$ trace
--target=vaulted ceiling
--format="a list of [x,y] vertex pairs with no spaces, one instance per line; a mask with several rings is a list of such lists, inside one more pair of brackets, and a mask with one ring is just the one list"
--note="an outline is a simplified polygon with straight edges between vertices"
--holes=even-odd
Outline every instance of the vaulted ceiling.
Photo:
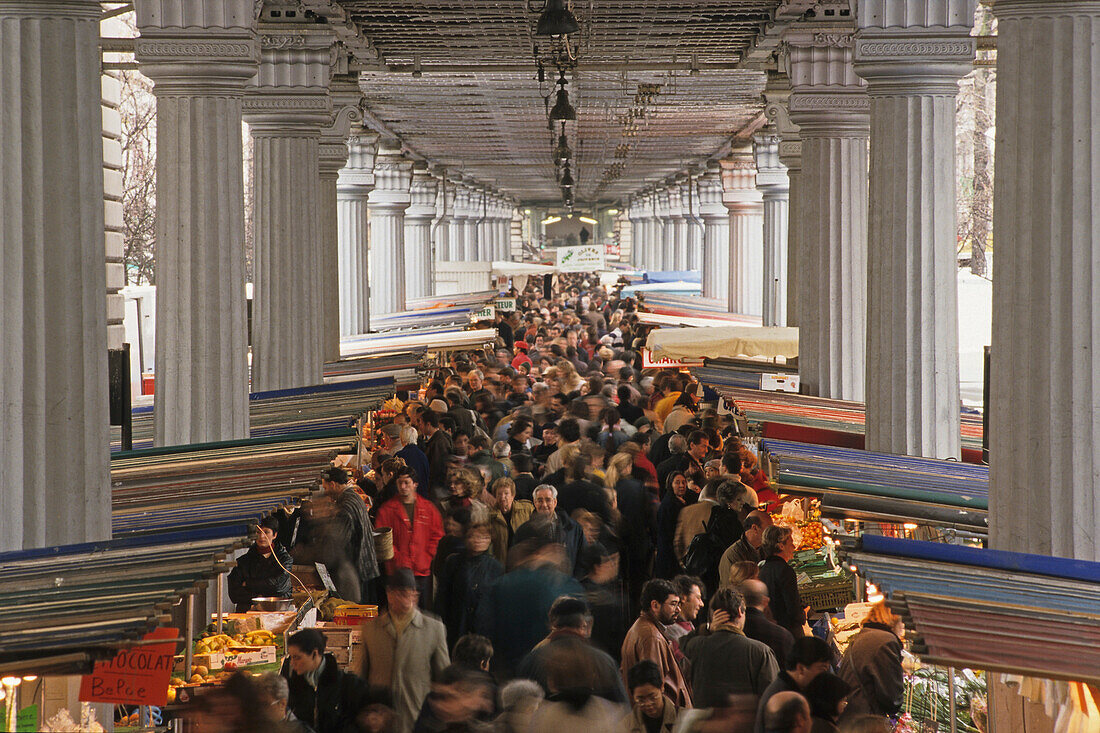
[[[697,167],[726,148],[732,136],[760,117],[765,72],[745,67],[744,60],[774,16],[779,0],[582,0],[571,3],[582,29],[572,36],[577,67],[569,73],[569,97],[577,111],[578,121],[567,123],[567,133],[574,150],[578,203],[619,200],[686,167]],[[555,71],[548,68],[542,85],[536,78],[535,45],[546,55],[550,39],[533,35],[542,0],[534,0],[531,9],[524,0],[405,0],[337,0],[376,56],[358,67],[372,122],[399,136],[415,153],[495,187],[527,203],[560,201],[545,102],[553,103]]]

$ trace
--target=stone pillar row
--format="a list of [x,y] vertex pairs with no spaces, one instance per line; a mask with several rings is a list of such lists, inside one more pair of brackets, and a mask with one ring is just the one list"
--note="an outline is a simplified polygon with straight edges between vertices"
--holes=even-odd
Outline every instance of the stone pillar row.
[[740,150],[722,162],[723,203],[729,212],[728,268],[725,272],[726,281],[725,294],[730,312],[752,315],[760,315],[763,271],[763,210],[762,197],[756,186],[756,169],[751,150]]
[[789,198],[789,185],[788,171],[779,158],[780,137],[774,133],[754,137],[754,152],[756,168],[756,185],[762,196],[763,226],[763,245],[761,314],[763,326],[786,326]]
[[728,302],[729,293],[730,249],[730,221],[728,212],[723,201],[723,190],[722,171],[718,161],[712,161],[698,182],[699,202],[699,211],[704,224],[704,231],[701,256],[702,260],[702,294],[704,298],[719,300]]

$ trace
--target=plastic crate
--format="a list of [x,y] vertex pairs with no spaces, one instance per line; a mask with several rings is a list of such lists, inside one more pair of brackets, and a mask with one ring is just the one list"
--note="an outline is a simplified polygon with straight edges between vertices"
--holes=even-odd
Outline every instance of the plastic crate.
[[799,590],[803,605],[809,605],[812,611],[818,612],[842,609],[848,604],[855,600],[855,591],[851,576],[844,576],[825,583],[801,586]]

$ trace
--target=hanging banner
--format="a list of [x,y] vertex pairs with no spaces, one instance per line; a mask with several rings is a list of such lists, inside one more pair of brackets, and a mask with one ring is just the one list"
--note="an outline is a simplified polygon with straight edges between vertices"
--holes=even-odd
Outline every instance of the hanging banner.
[[555,249],[556,255],[556,267],[562,272],[594,272],[604,269],[605,261],[604,246],[599,244],[572,246],[559,247]]
[[490,304],[485,306],[480,310],[470,314],[471,323],[476,323],[495,320],[495,315],[496,311],[494,306]]
[[180,630],[173,628],[157,628],[143,637],[145,641],[162,639],[169,640],[162,644],[149,644],[119,651],[111,661],[96,662],[92,674],[82,676],[79,701],[162,706],[167,703],[167,694]]
[[494,306],[497,311],[504,312],[514,312],[516,309],[516,298],[499,298],[494,301]]

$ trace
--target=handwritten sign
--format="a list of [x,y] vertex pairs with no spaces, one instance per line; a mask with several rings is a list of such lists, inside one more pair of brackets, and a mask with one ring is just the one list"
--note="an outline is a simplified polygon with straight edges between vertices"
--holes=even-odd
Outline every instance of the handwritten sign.
[[642,368],[678,368],[704,365],[704,359],[690,360],[675,359],[664,357],[654,358],[650,349],[642,348]]
[[[167,692],[177,644],[174,640],[161,644],[149,644],[119,651],[112,660],[96,663],[92,673],[82,677],[79,697],[80,701],[162,706],[167,703]],[[144,640],[170,639],[175,640],[179,634],[178,628],[158,628],[145,635]]]

